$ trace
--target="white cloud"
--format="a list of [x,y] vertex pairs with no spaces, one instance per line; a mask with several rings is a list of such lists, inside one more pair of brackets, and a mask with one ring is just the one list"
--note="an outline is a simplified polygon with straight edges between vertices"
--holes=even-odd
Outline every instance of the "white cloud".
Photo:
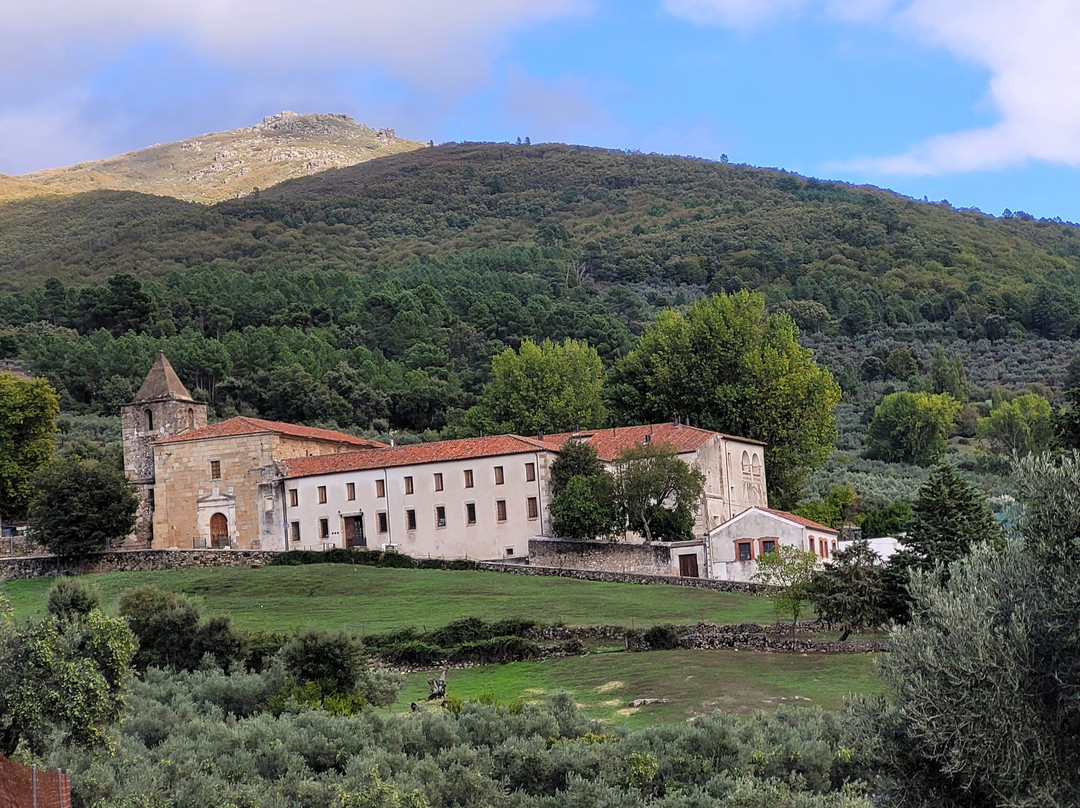
[[[0,170],[11,173],[111,154],[122,141],[125,148],[141,147],[145,135],[162,136],[161,121],[178,116],[198,117],[202,105],[217,104],[215,119],[241,125],[283,108],[273,99],[251,120],[238,120],[228,100],[286,98],[289,88],[306,88],[302,98],[309,104],[322,98],[350,98],[333,110],[310,108],[302,101],[297,111],[349,111],[387,102],[394,95],[409,95],[417,108],[444,109],[483,86],[492,84],[491,66],[511,44],[514,32],[545,22],[591,13],[592,0],[307,0],[38,0],[32,3],[4,3],[0,9],[0,120],[11,123],[0,146]],[[156,62],[146,78],[138,74],[156,50],[171,55],[172,73]],[[342,76],[352,76],[369,91],[349,97]],[[116,94],[134,86],[138,92],[127,98]],[[83,137],[88,125],[97,127],[97,136]],[[371,90],[381,81],[384,91]],[[395,120],[378,125],[400,126]]]
[[807,4],[810,0],[663,0],[663,8],[672,15],[700,25],[719,25],[741,29],[748,29],[770,20],[784,13],[796,10]]
[[742,29],[768,21],[784,13],[810,5],[808,12],[848,21],[880,23],[929,47],[942,48],[961,60],[990,72],[986,103],[997,113],[997,122],[985,128],[936,135],[897,155],[846,160],[825,167],[830,170],[852,170],[891,175],[932,175],[1019,166],[1034,160],[1080,167],[1080,4],[1075,0],[841,0],[673,0],[664,0],[664,7],[673,14],[698,24],[711,23]]

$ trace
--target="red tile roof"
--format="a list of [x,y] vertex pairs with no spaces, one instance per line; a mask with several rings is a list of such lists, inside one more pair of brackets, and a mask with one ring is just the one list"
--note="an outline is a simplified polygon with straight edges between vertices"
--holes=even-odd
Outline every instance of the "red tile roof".
[[386,448],[376,452],[354,452],[283,460],[289,478],[341,472],[367,470],[392,467],[545,451],[557,452],[559,448],[555,443],[513,435],[492,436],[426,443]]
[[[646,436],[651,435],[650,442],[659,445],[669,445],[679,453],[695,452],[712,438],[722,434],[712,431],[670,422],[658,424],[620,427],[554,434],[546,437],[547,441],[562,445],[572,439],[585,440],[596,449],[600,459],[606,462],[612,462],[625,450],[646,442]],[[734,439],[756,444],[762,442],[741,438]]]
[[172,437],[154,441],[154,444],[166,444],[197,440],[258,434],[274,433],[290,437],[347,444],[370,449],[379,448],[387,448],[385,444],[332,430],[308,427],[240,416],[229,419],[197,429],[187,431]]
[[767,508],[759,506],[754,506],[758,510],[795,522],[801,526],[807,528],[831,533],[839,535],[839,531],[834,528],[828,526],[789,512]]

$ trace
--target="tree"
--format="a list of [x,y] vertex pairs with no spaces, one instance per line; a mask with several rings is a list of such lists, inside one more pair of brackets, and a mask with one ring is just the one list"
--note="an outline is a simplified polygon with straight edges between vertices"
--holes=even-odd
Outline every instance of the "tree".
[[470,412],[468,418],[473,425],[487,432],[510,432],[526,435],[594,427],[603,422],[605,411],[600,395],[603,377],[603,365],[596,350],[584,342],[567,338],[561,344],[546,340],[538,345],[529,340],[522,342],[519,351],[508,349],[492,359],[492,379],[485,387],[479,403]]
[[230,662],[242,660],[246,656],[247,646],[245,639],[232,627],[228,617],[218,616],[202,621],[200,608],[184,596],[147,586],[126,591],[118,604],[118,611],[139,641],[138,650],[132,661],[135,668],[142,671],[149,667],[194,670],[209,653],[220,667],[227,668]]
[[975,488],[961,477],[957,469],[949,464],[937,468],[919,491],[905,543],[923,569],[930,569],[939,564],[946,567],[969,553],[974,546],[985,542],[999,544],[1003,536],[988,510],[985,499]]
[[912,509],[911,504],[905,501],[899,501],[890,505],[875,509],[868,512],[861,525],[862,536],[867,539],[878,537],[894,536],[907,530],[912,517]]
[[362,649],[359,641],[345,632],[335,633],[313,629],[300,631],[281,651],[287,672],[301,682],[317,682],[324,685],[329,692],[347,694],[355,689],[362,664]]
[[850,517],[852,511],[858,500],[858,496],[853,488],[849,485],[833,487],[824,500],[818,500],[802,504],[794,512],[799,515],[837,529],[841,528]]
[[697,426],[765,442],[770,494],[781,507],[793,505],[805,473],[825,462],[837,434],[832,412],[842,393],[829,372],[815,364],[811,352],[798,344],[798,331],[791,318],[783,314],[767,315],[763,296],[742,292],[699,299],[684,314],[665,309],[642,335],[637,347],[615,366],[604,389],[611,409],[622,422],[655,422],[685,415]]
[[883,585],[882,578],[883,569],[878,554],[871,549],[866,541],[859,541],[835,552],[832,562],[815,571],[809,589],[809,597],[818,616],[831,624],[839,626],[843,632],[839,641],[844,642],[852,631],[878,628],[889,619],[882,602]]
[[644,536],[646,540],[674,541],[693,538],[692,531],[695,513],[700,501],[704,487],[704,475],[680,459],[674,449],[649,443],[630,448],[621,453],[614,463],[613,478],[614,499],[630,529]]
[[613,480],[610,474],[603,472],[597,475],[575,475],[558,494],[553,497],[550,508],[552,532],[555,536],[574,539],[593,540],[614,536],[619,528],[619,511],[614,499]]
[[1044,452],[1050,449],[1055,439],[1051,404],[1043,397],[1036,394],[1024,394],[1007,401],[1002,401],[994,406],[988,417],[978,420],[976,428],[976,437],[986,442],[989,451],[1004,459],[1015,461],[1032,453]]
[[571,440],[564,443],[550,469],[550,481],[552,496],[556,497],[564,490],[571,479],[577,476],[598,477],[605,473],[605,468],[598,456],[597,449],[585,441]]
[[51,458],[53,447],[52,442],[56,429],[56,418],[59,412],[59,400],[55,390],[43,379],[27,379],[10,373],[0,372],[0,519],[24,516],[33,493],[32,476]]
[[791,545],[778,545],[774,551],[761,555],[756,559],[757,571],[754,576],[754,581],[770,588],[772,604],[778,619],[792,617],[791,638],[794,639],[796,626],[807,602],[814,571],[818,563],[818,556]]
[[946,451],[948,433],[960,409],[960,404],[949,395],[941,394],[898,392],[886,396],[876,407],[866,435],[867,456],[871,458],[895,462],[929,465],[940,459]]
[[0,595],[0,753],[10,757],[22,743],[33,754],[44,754],[50,735],[59,729],[67,742],[88,747],[109,747],[108,729],[120,719],[124,704],[125,680],[135,645],[133,636],[120,619],[110,618],[94,608],[79,620],[62,621],[50,616],[41,622],[17,625],[13,619],[7,601]]
[[950,358],[941,347],[937,345],[932,359],[929,374],[925,377],[926,391],[935,394],[947,394],[951,396],[963,405],[968,402],[968,387],[962,358],[958,355]]
[[135,526],[135,517],[138,503],[123,472],[104,464],[72,458],[65,458],[53,462],[39,471],[33,479],[37,491],[29,510],[30,534],[38,542],[57,555],[80,557],[106,548],[130,534]]

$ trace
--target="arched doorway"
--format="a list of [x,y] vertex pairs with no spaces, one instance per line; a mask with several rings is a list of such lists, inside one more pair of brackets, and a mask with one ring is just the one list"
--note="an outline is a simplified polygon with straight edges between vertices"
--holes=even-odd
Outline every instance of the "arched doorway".
[[228,523],[227,517],[221,513],[215,513],[211,516],[210,523],[210,531],[211,547],[216,548],[222,548],[230,546],[229,540]]

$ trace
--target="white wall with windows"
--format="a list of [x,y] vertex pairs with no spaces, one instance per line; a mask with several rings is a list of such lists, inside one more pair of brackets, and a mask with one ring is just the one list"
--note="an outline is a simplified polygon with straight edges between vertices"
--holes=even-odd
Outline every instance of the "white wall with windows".
[[284,478],[289,549],[327,549],[331,547],[388,548],[417,557],[495,559],[527,556],[529,538],[544,534],[548,526],[547,469],[554,455],[543,451]]

